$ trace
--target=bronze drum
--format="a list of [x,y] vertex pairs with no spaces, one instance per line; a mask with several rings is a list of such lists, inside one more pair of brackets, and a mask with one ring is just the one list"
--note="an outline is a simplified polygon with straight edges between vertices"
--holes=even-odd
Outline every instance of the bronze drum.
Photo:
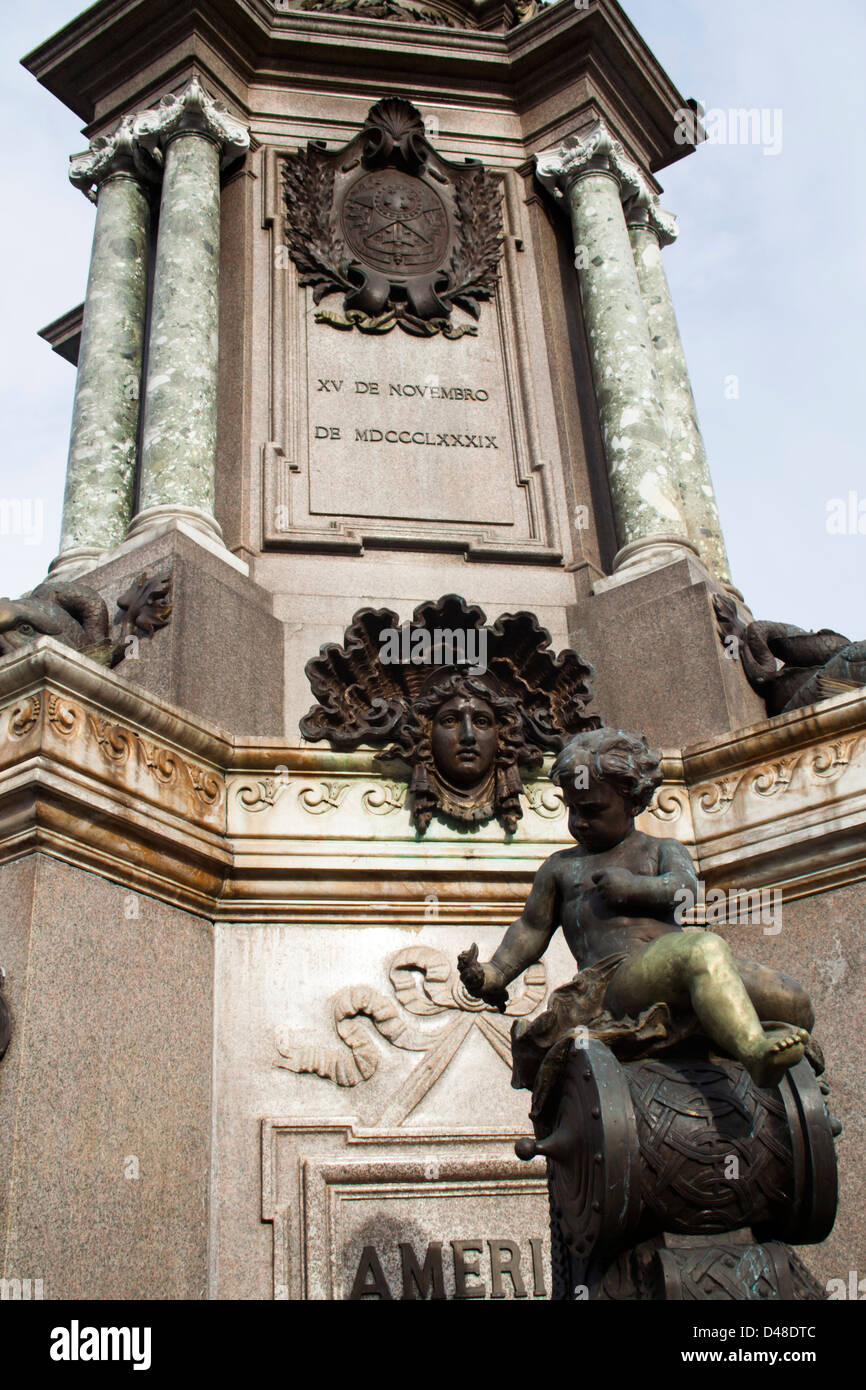
[[834,1139],[839,1124],[829,1116],[818,1080],[806,1059],[787,1072],[779,1088],[758,1088],[741,1065],[734,1061],[666,1056],[619,1064],[608,1048],[595,1040],[571,1046],[545,1120],[536,1121],[536,1138],[518,1141],[518,1157],[528,1159],[541,1152],[547,1159],[552,1214],[573,1257],[583,1262],[630,1247],[664,1232],[703,1236],[751,1227],[757,1240],[782,1240],[797,1244],[821,1242],[832,1230],[837,1204],[837,1176]]

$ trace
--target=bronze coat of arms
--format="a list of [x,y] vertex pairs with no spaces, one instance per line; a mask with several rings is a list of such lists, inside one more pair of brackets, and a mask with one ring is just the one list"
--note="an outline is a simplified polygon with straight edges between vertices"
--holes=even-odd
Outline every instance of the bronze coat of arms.
[[474,324],[451,322],[455,307],[478,319],[480,302],[494,294],[501,248],[500,192],[497,179],[474,160],[459,165],[441,158],[428,141],[421,115],[409,101],[386,97],[371,108],[361,132],[346,146],[331,153],[318,141],[283,162],[287,246],[303,285],[311,285],[316,305],[329,294],[343,294],[343,313],[321,309],[315,319],[341,329],[383,334],[396,326],[415,336],[442,335],[453,338],[478,331]]

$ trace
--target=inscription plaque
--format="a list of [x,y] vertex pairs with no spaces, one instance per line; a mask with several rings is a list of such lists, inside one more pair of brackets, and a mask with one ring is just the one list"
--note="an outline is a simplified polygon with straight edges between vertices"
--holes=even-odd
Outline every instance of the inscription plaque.
[[440,520],[513,526],[516,477],[512,432],[501,355],[491,333],[453,341],[440,338],[419,340],[389,341],[358,335],[351,340],[351,355],[345,354],[346,340],[324,332],[319,324],[309,323],[307,366],[310,511],[314,514],[412,520]]
[[562,552],[551,488],[547,437],[542,440],[534,392],[535,365],[527,351],[516,250],[522,246],[517,177],[512,171],[489,171],[477,162],[449,163],[428,146],[419,114],[405,102],[388,99],[374,107],[362,132],[342,150],[315,143],[300,151],[269,149],[264,163],[266,216],[272,233],[270,427],[262,446],[262,529],[265,548],[362,553],[366,544],[458,550],[473,559],[560,563]]
[[361,1129],[353,1119],[311,1121],[270,1119],[262,1123],[263,1219],[274,1224],[274,1296],[277,1300],[444,1298],[549,1298],[551,1285],[548,1230],[549,1217],[544,1164],[540,1159],[523,1165],[513,1156],[514,1135],[481,1130]]

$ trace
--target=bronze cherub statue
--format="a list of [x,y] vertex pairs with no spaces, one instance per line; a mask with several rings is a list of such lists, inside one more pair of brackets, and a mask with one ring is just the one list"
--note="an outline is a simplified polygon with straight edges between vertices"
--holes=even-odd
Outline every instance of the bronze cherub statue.
[[689,852],[677,841],[647,835],[635,829],[635,817],[648,806],[662,778],[659,758],[638,735],[607,727],[579,732],[558,755],[550,775],[561,786],[569,814],[569,831],[579,843],[550,857],[539,869],[522,915],[510,926],[490,962],[479,963],[475,945],[459,956],[460,973],[468,993],[504,1008],[507,985],[541,957],[560,924],[581,971],[573,981],[552,993],[547,1010],[534,1020],[518,1020],[512,1031],[515,1085],[532,1086],[545,1053],[572,1028],[585,1027],[620,1054],[638,1051],[643,1040],[655,1046],[699,1030],[715,1045],[742,1063],[758,1086],[772,1086],[803,1057],[814,1019],[808,996],[794,980],[771,968],[733,956],[725,940],[711,931],[684,931],[675,911],[685,893],[696,893],[697,883]]

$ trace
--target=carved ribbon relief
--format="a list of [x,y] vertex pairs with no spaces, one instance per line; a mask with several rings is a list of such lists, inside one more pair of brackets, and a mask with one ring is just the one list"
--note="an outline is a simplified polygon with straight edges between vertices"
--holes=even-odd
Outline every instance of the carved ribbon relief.
[[[400,950],[390,960],[389,975],[393,998],[366,984],[344,987],[330,999],[333,1027],[341,1043],[335,1047],[314,1037],[281,1035],[277,1037],[275,1066],[295,1072],[319,1075],[342,1087],[355,1087],[374,1076],[383,1057],[375,1035],[400,1050],[422,1054],[421,1060],[380,1118],[381,1125],[400,1125],[440,1077],[470,1033],[477,1028],[503,1062],[511,1068],[510,1033],[511,1020],[532,1013],[545,995],[546,977],[545,965],[535,964],[523,975],[523,988],[509,1000],[505,1016],[466,993],[451,961],[440,950],[418,944]],[[433,1032],[413,1026],[412,1017],[436,1018],[441,1024]]]

